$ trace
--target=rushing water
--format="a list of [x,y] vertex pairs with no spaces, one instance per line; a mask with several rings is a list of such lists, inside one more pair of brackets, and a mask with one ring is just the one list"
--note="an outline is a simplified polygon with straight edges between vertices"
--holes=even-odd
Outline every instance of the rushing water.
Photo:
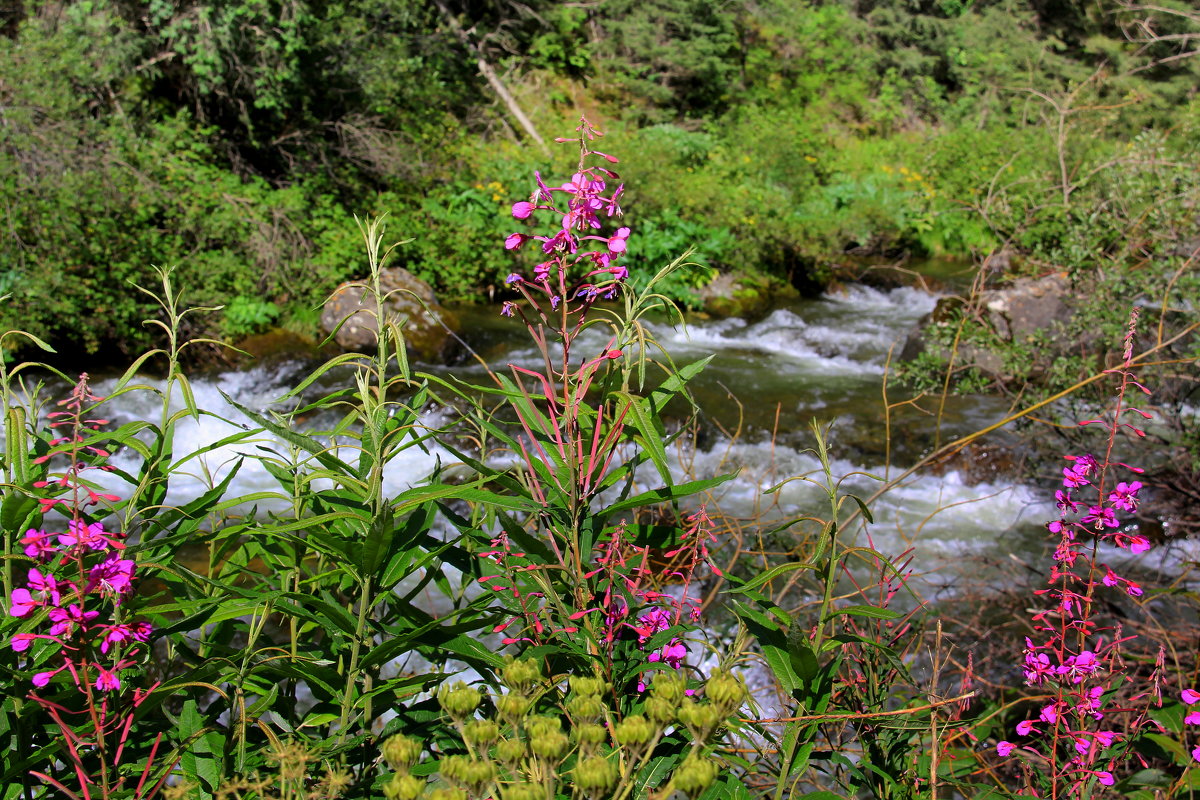
[[[780,306],[759,321],[690,319],[686,325],[649,322],[653,336],[679,365],[712,355],[713,360],[692,388],[702,411],[699,440],[683,440],[673,453],[679,476],[703,477],[737,471],[737,478],[721,486],[708,501],[731,518],[763,520],[825,514],[829,504],[815,484],[791,478],[819,476],[810,421],[816,419],[829,433],[835,477],[851,475],[842,489],[867,498],[930,450],[937,434],[943,442],[998,420],[1007,409],[996,400],[984,397],[955,399],[938,415],[899,407],[885,427],[882,392],[889,356],[936,299],[909,287],[885,292],[853,285],[841,293]],[[948,590],[964,562],[1008,561],[1008,555],[1041,546],[1040,522],[1054,515],[1043,491],[1014,483],[1001,472],[978,483],[956,469],[918,472],[874,500],[870,542],[889,557],[912,548],[923,594]],[[179,422],[175,453],[189,453],[254,426],[222,398],[222,392],[251,408],[264,409],[304,377],[310,364],[280,362],[193,380],[198,406],[215,413]],[[181,504],[221,478],[243,455],[263,447],[282,449],[270,436],[262,434],[217,448],[190,462],[173,480],[167,503]],[[510,362],[532,362],[535,354],[522,330],[499,320],[492,309],[467,322],[475,351],[496,369]],[[405,449],[387,468],[386,489],[392,494],[423,481],[437,465],[454,462],[450,453],[435,446]],[[131,392],[113,400],[106,411],[116,422],[157,418],[160,401],[150,392]],[[230,489],[232,495],[279,491],[277,484],[256,460],[246,458]],[[484,373],[470,359],[457,368],[429,368],[483,383]],[[602,333],[585,335],[577,353],[604,347]],[[116,455],[116,466],[133,470],[133,458]],[[431,411],[430,425],[445,421],[445,412]],[[112,387],[102,383],[95,388],[102,394]]]

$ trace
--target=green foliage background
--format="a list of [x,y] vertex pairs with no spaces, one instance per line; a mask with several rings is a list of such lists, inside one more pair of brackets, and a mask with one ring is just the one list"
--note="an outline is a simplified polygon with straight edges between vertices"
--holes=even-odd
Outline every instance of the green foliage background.
[[[1064,268],[1079,278],[1139,268],[1164,272],[1196,234],[1199,59],[1183,56],[1200,32],[1195,12],[1178,0],[1140,11],[1117,0],[1045,4],[1011,0],[832,0],[828,2],[652,0],[576,4],[403,0],[220,0],[83,0],[10,5],[0,35],[0,196],[4,227],[0,240],[0,323],[116,360],[148,344],[142,320],[154,312],[128,284],[153,282],[152,265],[175,265],[193,303],[229,306],[204,333],[234,338],[276,324],[312,326],[315,307],[337,283],[362,274],[351,216],[389,212],[397,229],[415,238],[400,260],[448,299],[480,299],[500,291],[515,262],[499,245],[511,228],[499,210],[529,194],[531,169],[554,175],[570,168],[568,152],[544,155],[480,72],[479,59],[491,66],[539,132],[560,132],[583,111],[610,132],[612,150],[626,153],[634,252],[651,272],[690,243],[713,268],[764,271],[802,283],[820,282],[845,254],[981,256],[1008,245],[1028,273]],[[689,304],[706,272],[666,289]]]

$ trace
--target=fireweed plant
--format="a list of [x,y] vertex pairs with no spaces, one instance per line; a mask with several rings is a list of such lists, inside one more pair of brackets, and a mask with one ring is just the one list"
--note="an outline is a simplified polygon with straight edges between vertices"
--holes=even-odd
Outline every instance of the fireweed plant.
[[[646,335],[636,318],[664,299],[653,294],[654,280],[681,265],[681,260],[661,271],[637,297],[626,284],[629,273],[623,259],[631,228],[614,225],[624,188],[613,168],[618,159],[593,148],[600,133],[584,119],[576,131],[579,158],[575,174],[559,185],[549,185],[538,172],[530,199],[513,204],[512,216],[528,225],[545,216],[554,221],[549,230],[526,229],[507,236],[506,249],[534,252],[536,264],[507,278],[518,298],[504,303],[501,313],[522,320],[538,352],[537,368],[509,364],[509,375],[492,373],[497,388],[467,387],[461,395],[498,398],[507,416],[475,406],[472,414],[481,453],[495,446],[520,457],[518,469],[498,468],[446,444],[494,488],[469,496],[476,501],[468,518],[443,509],[465,536],[478,541],[478,584],[493,595],[497,617],[493,630],[499,644],[542,662],[553,683],[567,677],[596,679],[605,689],[608,722],[615,724],[642,710],[658,674],[687,676],[689,693],[701,685],[694,677],[701,602],[695,590],[700,580],[721,575],[709,557],[713,526],[703,508],[686,515],[677,501],[713,487],[733,476],[674,484],[667,460],[668,436],[662,414],[667,403],[684,396],[685,385],[706,362],[669,370],[661,385],[642,397],[635,391],[645,374]],[[652,787],[686,754],[682,732],[657,749],[652,768],[637,780],[641,790]],[[636,492],[635,469],[642,464],[652,465],[662,487]],[[667,523],[646,522],[646,508],[665,505]],[[605,331],[597,350],[583,334],[598,325]],[[601,302],[625,299],[624,315],[602,307]]]
[[[1117,785],[1123,767],[1133,762],[1146,763],[1137,752],[1138,739],[1166,730],[1153,719],[1152,710],[1162,706],[1162,652],[1155,671],[1142,686],[1123,660],[1123,646],[1131,639],[1118,624],[1104,624],[1096,618],[1105,592],[1116,592],[1135,599],[1143,596],[1144,588],[1103,561],[1104,551],[1137,556],[1152,548],[1148,538],[1130,530],[1120,519],[1136,510],[1143,484],[1136,479],[1142,469],[1113,460],[1114,445],[1122,432],[1141,438],[1145,431],[1126,421],[1131,415],[1150,420],[1151,415],[1131,405],[1126,395],[1133,389],[1150,394],[1131,371],[1137,314],[1135,310],[1125,339],[1122,365],[1109,371],[1119,382],[1109,417],[1084,421],[1081,425],[1099,425],[1108,433],[1103,455],[1067,455],[1055,501],[1061,515],[1046,526],[1057,541],[1046,588],[1034,592],[1046,605],[1031,616],[1033,634],[1025,639],[1023,671],[1027,685],[1040,692],[1036,713],[1016,725],[1014,740],[999,741],[995,749],[1000,757],[1018,759],[1025,786],[1021,794],[1051,798],[1101,796]],[[1181,695],[1185,705],[1200,700],[1200,695],[1188,688]],[[1185,723],[1200,724],[1200,714],[1189,714]],[[1200,747],[1192,756],[1200,761]]]
[[137,711],[157,685],[130,687],[126,678],[145,658],[151,627],[146,621],[131,619],[122,606],[136,580],[137,563],[125,555],[124,533],[108,530],[94,515],[121,498],[97,490],[84,472],[110,469],[104,462],[111,454],[100,445],[107,420],[91,416],[104,399],[92,393],[85,373],[60,405],[66,410],[51,412],[49,426],[59,434],[48,442],[48,451],[31,461],[36,465],[65,459],[63,470],[30,483],[44,494],[37,499],[39,516],[54,511],[65,517],[65,530],[28,529],[19,541],[28,563],[24,585],[11,589],[7,614],[25,622],[7,643],[26,659],[25,669],[34,671],[28,697],[51,717],[61,736],[61,760],[73,771],[77,789],[67,789],[66,778],[34,770],[30,773],[73,798],[128,796],[124,791],[131,777],[136,778],[131,797],[151,797],[162,784],[149,779],[161,737],[157,737],[141,771],[132,774],[122,770],[123,754]]

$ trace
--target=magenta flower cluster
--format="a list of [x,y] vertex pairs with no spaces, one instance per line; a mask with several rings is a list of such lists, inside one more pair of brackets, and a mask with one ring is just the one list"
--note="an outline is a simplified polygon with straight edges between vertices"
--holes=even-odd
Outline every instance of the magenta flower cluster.
[[[609,651],[620,638],[635,638],[641,651],[658,633],[698,622],[701,614],[701,600],[690,593],[696,570],[702,563],[719,574],[720,570],[712,562],[707,547],[714,538],[704,507],[689,516],[679,547],[661,554],[665,564],[656,563],[649,548],[629,541],[621,524],[610,537],[596,546],[595,568],[582,576],[593,584],[592,596],[596,605],[571,611],[566,620],[557,620],[558,613],[542,592],[521,589],[519,575],[546,568],[533,562],[526,553],[514,550],[506,534],[492,540],[493,548],[478,555],[503,568],[503,573],[484,576],[478,582],[509,597],[518,613],[493,628],[494,633],[508,632],[503,644],[527,643],[533,645],[545,644],[552,636],[578,634],[580,621],[591,615],[602,620],[595,632],[600,645]],[[646,662],[680,670],[689,652],[683,639],[676,636],[647,653]],[[659,587],[667,583],[679,585],[679,592],[661,591]],[[637,688],[646,689],[645,672]]]
[[[1126,341],[1123,366],[1109,371],[1121,378],[1115,404],[1110,420],[1089,420],[1081,425],[1100,424],[1109,432],[1105,456],[1069,455],[1055,499],[1060,516],[1046,526],[1057,539],[1047,587],[1034,593],[1049,602],[1032,616],[1034,635],[1025,639],[1023,672],[1027,685],[1037,688],[1042,699],[1035,715],[1016,724],[1016,732],[1025,742],[1000,741],[996,750],[1001,757],[1031,754],[1031,763],[1045,765],[1028,775],[1039,775],[1055,786],[1068,786],[1072,795],[1086,796],[1089,785],[1114,786],[1114,770],[1133,754],[1131,739],[1155,724],[1148,715],[1151,700],[1161,701],[1157,675],[1144,690],[1129,681],[1121,655],[1122,645],[1134,637],[1123,634],[1120,626],[1100,626],[1094,618],[1100,592],[1116,590],[1135,600],[1145,593],[1139,584],[1098,559],[1105,545],[1135,556],[1150,550],[1150,541],[1121,519],[1137,509],[1143,483],[1129,479],[1110,484],[1117,469],[1140,475],[1141,470],[1111,459],[1114,441],[1122,430],[1143,437],[1145,432],[1123,421],[1126,412],[1149,418],[1145,412],[1125,405],[1126,390],[1132,386],[1149,393],[1130,373],[1135,312]],[[1187,689],[1183,695],[1185,703],[1200,701],[1200,694]],[[1200,724],[1200,712],[1187,716],[1188,724]],[[1121,725],[1111,722],[1114,712],[1123,712]],[[1200,761],[1200,747],[1192,755]]]
[[[618,162],[616,157],[591,149],[588,144],[601,134],[584,119],[579,126],[581,150],[577,171],[560,186],[548,186],[539,172],[535,172],[536,187],[529,199],[512,205],[513,218],[525,221],[541,211],[558,219],[556,228],[546,236],[516,231],[505,239],[506,250],[518,250],[530,242],[537,242],[544,260],[535,265],[530,276],[513,273],[506,280],[532,301],[540,294],[556,310],[563,301],[579,300],[589,302],[602,297],[610,299],[616,296],[617,286],[628,278],[628,269],[619,261],[626,252],[630,229],[622,226],[607,236],[602,233],[603,219],[621,215],[620,200],[625,184],[619,184],[610,191],[609,184],[619,180],[619,175],[608,167],[588,164],[589,158],[594,156],[610,164]],[[515,303],[505,302],[501,311],[510,317],[517,308]],[[582,282],[576,285],[572,273],[582,272]]]
[[[57,506],[71,515],[63,532],[29,529],[20,540],[24,555],[37,564],[27,570],[25,585],[12,589],[7,612],[12,617],[39,621],[40,631],[15,633],[8,642],[15,652],[29,652],[38,641],[51,642],[58,651],[57,665],[33,674],[32,682],[35,687],[46,687],[54,676],[66,670],[80,689],[92,686],[103,692],[121,688],[120,672],[134,663],[140,646],[148,641],[152,628],[145,622],[117,621],[122,603],[132,590],[136,567],[135,561],[123,557],[124,546],[122,534],[106,531],[102,523],[83,518],[84,508],[116,497],[98,492],[80,477],[81,472],[102,467],[93,462],[108,457],[108,452],[89,443],[85,435],[97,431],[107,420],[84,418],[84,405],[101,401],[88,390],[86,374],[63,403],[69,411],[51,413],[51,427],[68,429],[64,435],[53,440],[51,454],[37,460],[43,463],[58,454],[67,458],[67,467],[56,480],[37,481],[35,487],[56,489],[57,495],[40,500],[44,511]],[[48,663],[38,656],[37,663]]]

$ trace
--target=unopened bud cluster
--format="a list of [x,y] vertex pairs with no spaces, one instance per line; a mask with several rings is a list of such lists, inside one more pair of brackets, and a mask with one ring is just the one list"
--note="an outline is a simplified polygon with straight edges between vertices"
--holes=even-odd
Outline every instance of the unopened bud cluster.
[[428,780],[411,774],[424,748],[418,740],[401,735],[385,741],[381,754],[394,773],[384,787],[388,800],[483,800],[533,800],[563,794],[584,798],[607,798],[622,794],[622,788],[645,783],[638,770],[653,762],[654,751],[661,745],[688,752],[673,773],[655,782],[660,789],[696,798],[716,781],[721,771],[720,761],[712,756],[711,745],[749,695],[741,678],[723,670],[713,674],[701,689],[691,688],[682,673],[659,674],[650,686],[638,713],[620,715],[613,704],[613,687],[597,677],[571,676],[566,682],[546,680],[536,660],[512,660],[499,672],[505,690],[490,697],[460,682],[443,687],[436,697],[451,726],[459,733],[463,747],[458,752],[434,753],[434,761],[419,772],[433,773]]

